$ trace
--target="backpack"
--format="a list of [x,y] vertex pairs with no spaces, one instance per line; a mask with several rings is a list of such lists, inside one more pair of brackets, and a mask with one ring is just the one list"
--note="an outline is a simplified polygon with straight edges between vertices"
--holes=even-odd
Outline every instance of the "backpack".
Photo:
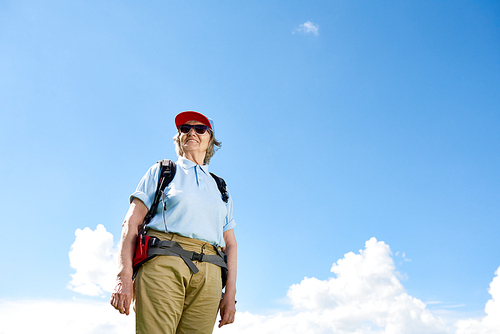
[[[225,276],[227,275],[226,256],[214,246],[219,255],[207,256],[207,255],[200,257],[201,254],[186,251],[179,245],[167,246],[173,250],[159,252],[151,249],[156,248],[161,244],[165,242],[153,237],[146,236],[146,227],[149,223],[156,213],[160,198],[164,190],[174,178],[176,170],[176,166],[174,162],[167,159],[158,161],[160,168],[160,174],[154,200],[139,229],[139,234],[136,241],[136,248],[133,263],[133,277],[134,279],[141,265],[158,255],[169,255],[178,256],[182,258],[194,273],[198,271],[192,260],[199,260],[203,258],[203,261],[213,263],[221,267],[222,271],[223,287],[225,286]],[[229,198],[225,181],[220,177],[210,172],[216,183],[221,195],[222,200],[227,203]]]

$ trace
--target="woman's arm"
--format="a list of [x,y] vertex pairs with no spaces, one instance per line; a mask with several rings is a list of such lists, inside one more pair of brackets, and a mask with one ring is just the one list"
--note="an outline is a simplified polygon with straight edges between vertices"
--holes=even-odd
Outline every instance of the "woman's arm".
[[133,295],[133,283],[132,279],[133,271],[133,261],[137,236],[139,228],[143,221],[148,211],[147,208],[141,200],[134,198],[134,199],[130,206],[122,226],[123,226],[120,245],[119,264],[115,289],[111,297],[110,303],[122,314],[129,315],[129,310]]
[[219,328],[227,324],[233,323],[234,321],[236,311],[235,304],[236,287],[237,267],[237,244],[233,228],[223,233],[225,243],[225,247],[223,250],[227,256],[227,260],[228,272],[224,296],[220,305],[220,313],[221,319],[219,323]]

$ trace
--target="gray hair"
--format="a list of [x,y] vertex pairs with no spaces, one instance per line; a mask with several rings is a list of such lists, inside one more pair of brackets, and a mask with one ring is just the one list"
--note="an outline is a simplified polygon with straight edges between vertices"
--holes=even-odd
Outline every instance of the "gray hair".
[[[204,160],[204,165],[207,165],[217,150],[221,148],[222,144],[222,142],[218,141],[215,137],[213,132],[209,128],[208,130],[210,134],[210,139]],[[176,135],[173,138],[177,155],[182,156],[184,156],[184,151],[182,148],[180,141],[181,132],[179,130]]]

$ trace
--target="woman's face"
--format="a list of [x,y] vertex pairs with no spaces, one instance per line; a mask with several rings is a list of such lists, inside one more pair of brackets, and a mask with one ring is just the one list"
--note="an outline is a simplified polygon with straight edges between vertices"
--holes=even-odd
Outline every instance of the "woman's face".
[[[180,143],[185,153],[186,154],[191,153],[197,153],[197,154],[201,153],[205,154],[208,148],[210,140],[210,134],[208,129],[203,135],[197,134],[193,127],[187,134],[181,133],[180,139]],[[190,121],[185,123],[191,125],[203,125],[203,123],[196,121]]]

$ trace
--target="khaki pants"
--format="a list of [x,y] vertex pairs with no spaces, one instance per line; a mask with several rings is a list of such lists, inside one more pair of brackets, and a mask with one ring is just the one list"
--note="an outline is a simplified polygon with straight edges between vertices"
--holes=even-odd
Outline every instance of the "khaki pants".
[[[214,326],[221,298],[222,285],[221,280],[221,269],[216,265],[204,262],[193,261],[200,271],[194,275],[180,257],[172,256],[157,256],[143,265],[139,270],[134,282],[135,301],[134,308],[136,315],[136,333],[149,334],[166,333],[164,334],[212,333]],[[195,239],[183,237],[172,233],[168,234],[149,229],[148,235],[157,237],[163,240],[175,240],[186,250],[213,255],[217,254],[212,245]]]

